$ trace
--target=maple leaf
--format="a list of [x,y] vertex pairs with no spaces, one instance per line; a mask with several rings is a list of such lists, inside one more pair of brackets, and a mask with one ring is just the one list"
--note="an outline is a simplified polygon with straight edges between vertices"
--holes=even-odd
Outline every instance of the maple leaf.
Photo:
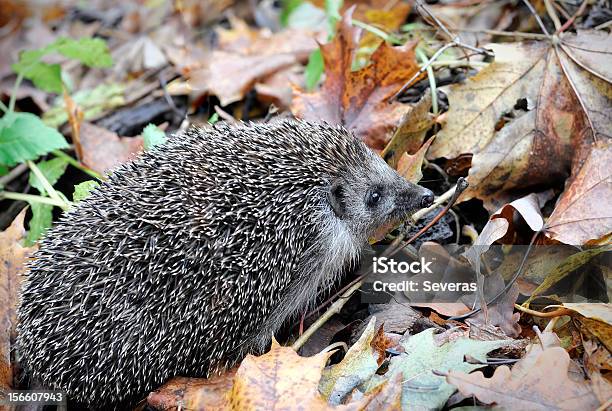
[[[455,87],[449,96],[450,109],[447,116],[448,121],[429,151],[429,158],[454,158],[463,153],[474,153],[468,179],[471,187],[463,195],[463,199],[477,197],[487,201],[513,189],[552,183],[568,176],[571,169],[576,173],[587,156],[589,147],[595,141],[612,138],[609,127],[612,110],[609,97],[612,93],[610,62],[610,35],[597,32],[580,32],[576,34],[565,33],[548,41],[491,45],[496,55],[496,61],[462,85]],[[511,120],[498,132],[496,128],[503,116],[521,107],[526,112]]]
[[357,71],[352,71],[352,66],[361,32],[359,28],[351,26],[351,10],[348,10],[339,24],[336,37],[329,43],[321,46],[325,67],[325,80],[321,88],[312,94],[295,88],[291,110],[295,116],[306,120],[319,121],[343,125],[360,137],[373,149],[383,149],[394,131],[403,115],[410,110],[409,106],[396,102],[390,102],[390,98],[419,70],[414,51],[417,42],[410,42],[400,47],[394,47],[383,42],[371,56],[371,64]]
[[511,370],[506,366],[499,366],[491,378],[485,378],[481,371],[469,374],[459,371],[450,371],[447,377],[447,382],[457,386],[463,395],[469,396],[474,395],[481,401],[487,404],[493,403],[505,409],[543,410],[564,410],[595,409],[599,406],[599,402],[588,385],[585,381],[575,381],[568,376],[568,372],[570,365],[570,357],[562,347],[551,347],[541,352],[534,358],[530,357],[528,362],[519,361]]

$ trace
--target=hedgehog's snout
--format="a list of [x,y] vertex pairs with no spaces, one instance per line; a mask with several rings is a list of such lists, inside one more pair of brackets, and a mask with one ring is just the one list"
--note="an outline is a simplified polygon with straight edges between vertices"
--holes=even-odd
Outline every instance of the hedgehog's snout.
[[434,193],[427,189],[423,189],[425,192],[421,195],[420,208],[424,208],[428,207],[432,205],[434,200]]

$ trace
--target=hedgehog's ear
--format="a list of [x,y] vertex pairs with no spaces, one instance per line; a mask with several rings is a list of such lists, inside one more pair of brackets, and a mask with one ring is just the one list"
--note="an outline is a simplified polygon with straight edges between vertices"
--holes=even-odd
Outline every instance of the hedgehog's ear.
[[345,190],[344,186],[345,182],[342,178],[338,178],[338,179],[334,181],[329,190],[328,195],[328,199],[331,207],[334,212],[338,218],[343,218],[346,212],[345,194]]

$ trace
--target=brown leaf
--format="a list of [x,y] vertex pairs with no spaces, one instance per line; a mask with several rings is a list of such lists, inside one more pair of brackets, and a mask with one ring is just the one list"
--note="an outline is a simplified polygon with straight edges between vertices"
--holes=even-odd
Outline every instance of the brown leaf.
[[416,183],[420,181],[423,176],[421,169],[425,155],[434,138],[432,137],[413,155],[411,155],[404,153],[398,163],[398,173],[411,182]]
[[[308,30],[288,29],[273,34],[267,29],[254,30],[250,28],[240,19],[231,19],[232,30],[221,29],[217,31],[220,38],[219,49],[211,52],[195,67],[187,68],[186,73],[189,77],[189,84],[192,89],[200,93],[208,93],[218,96],[222,106],[241,100],[252,87],[280,71],[284,71],[297,63],[306,61],[307,57],[317,46],[316,38],[318,34]],[[283,95],[283,103],[288,104],[287,99],[284,95],[291,94],[291,84],[287,82],[277,91]],[[270,90],[263,89],[265,93],[270,94]]]
[[383,158],[392,168],[397,169],[397,163],[404,153],[416,153],[422,145],[427,131],[430,129],[434,122],[434,116],[430,113],[431,105],[431,94],[426,93],[415,106],[404,115],[391,140],[387,145],[381,154]]
[[292,111],[297,117],[314,121],[325,121],[332,124],[340,124],[352,131],[374,149],[383,149],[387,143],[403,115],[409,110],[408,106],[389,100],[419,69],[415,59],[414,49],[417,42],[410,42],[400,47],[393,47],[383,42],[371,56],[371,64],[357,71],[352,71],[352,66],[361,30],[351,25],[351,14],[349,10],[344,16],[338,27],[338,32],[333,41],[321,47],[325,68],[325,81],[321,89],[311,94],[299,89],[295,90]]
[[[496,61],[462,85],[455,88],[449,96],[450,106],[447,124],[439,134],[429,153],[430,158],[442,157],[453,158],[463,153],[474,153],[469,177],[470,187],[464,194],[463,199],[477,197],[486,201],[512,189],[552,183],[568,176],[570,169],[577,171],[586,157],[589,145],[594,141],[611,137],[608,126],[612,113],[609,97],[612,93],[612,87],[605,71],[586,70],[574,61],[584,56],[575,53],[575,44],[590,39],[590,47],[581,51],[600,65],[609,60],[608,42],[610,38],[582,32],[577,35],[564,34],[559,42],[535,42],[491,45],[496,53]],[[518,104],[527,105],[527,112],[508,122],[498,133],[495,126],[505,113],[511,113]]]
[[180,405],[185,409],[192,410],[220,410],[229,409],[229,399],[228,395],[232,388],[234,375],[238,369],[235,368],[223,374],[206,379],[198,378],[176,377],[165,384],[159,389],[149,394],[147,398],[147,403],[156,409],[172,409]]
[[564,349],[559,347],[554,347],[543,350],[530,368],[526,369],[518,362],[511,371],[507,366],[499,366],[491,378],[485,378],[482,372],[478,371],[471,374],[455,371],[450,371],[446,381],[457,386],[461,393],[468,396],[473,395],[481,401],[487,404],[495,403],[499,407],[510,409],[539,410],[548,410],[552,409],[565,410],[596,409],[600,404],[587,383],[573,381],[568,376],[570,357]]
[[612,232],[612,211],[606,202],[612,199],[612,153],[612,143],[608,141],[601,141],[592,147],[588,156],[582,167],[574,176],[571,182],[559,199],[556,207],[546,224],[546,233],[550,238],[567,244],[582,245],[601,238]]
[[0,233],[0,357],[0,391],[8,389],[13,386],[13,373],[11,363],[11,347],[16,337],[15,327],[17,323],[17,308],[19,291],[22,277],[25,270],[25,264],[37,247],[22,247],[20,243],[25,238],[25,231],[23,225],[26,210],[24,208],[5,231]]
[[135,157],[143,148],[143,138],[139,136],[135,137],[120,137],[115,133],[103,128],[94,125],[90,123],[84,122],[80,128],[80,141],[83,153],[81,160],[86,166],[97,172],[102,174]]
[[515,338],[518,337],[521,331],[521,327],[518,323],[520,317],[520,313],[514,313],[514,304],[515,304],[519,294],[519,288],[515,283],[500,300],[488,307],[488,319],[485,315],[483,311],[478,312],[473,318],[465,321],[473,322],[479,324],[488,324],[501,328],[507,336]]

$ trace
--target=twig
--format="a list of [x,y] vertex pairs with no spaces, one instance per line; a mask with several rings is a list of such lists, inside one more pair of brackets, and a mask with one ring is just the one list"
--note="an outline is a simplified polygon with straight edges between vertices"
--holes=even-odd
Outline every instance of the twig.
[[351,295],[362,286],[362,281],[357,282],[351,287],[337,300],[330,306],[328,310],[313,323],[293,344],[292,348],[297,351],[325,322],[335,314],[339,313],[346,302]]
[[544,0],[545,5],[547,12],[547,13],[553,22],[556,32],[559,32],[562,26],[556,11],[551,2],[551,0]]
[[584,0],[574,15],[569,18],[557,32],[560,33],[564,32],[564,31],[572,25],[577,18],[581,16],[584,12],[588,3],[588,0]]
[[[510,281],[506,285],[503,290],[490,300],[486,302],[487,306],[495,302],[509,290],[519,277],[522,273],[524,267],[528,257],[537,237],[542,230],[535,232],[532,238],[519,267],[514,275]],[[469,312],[465,314],[458,316],[450,317],[449,320],[461,320],[470,317],[475,314],[482,310],[482,306]]]
[[520,311],[537,317],[544,318],[552,318],[566,315],[570,315],[574,313],[573,311],[566,308],[560,308],[556,310],[548,312],[541,312],[524,307],[518,304],[514,304],[515,308]]
[[420,0],[416,0],[416,6],[417,10],[422,9],[424,13],[432,19],[435,23],[447,36],[450,40],[450,42],[446,44],[435,52],[426,64],[421,67],[418,72],[413,75],[394,95],[390,100],[395,100],[407,89],[414,84],[415,81],[443,52],[452,47],[459,47],[476,52],[476,53],[485,55],[489,57],[494,57],[494,54],[490,51],[485,49],[472,46],[463,42],[459,35],[453,35],[439,19],[434,15],[430,11]]
[[536,20],[542,31],[546,36],[550,36],[550,34],[547,30],[539,15],[537,13],[529,1],[530,0],[523,0],[523,2],[527,7]]
[[27,165],[23,163],[17,166],[10,171],[7,175],[0,177],[0,186],[3,186],[9,183],[13,180],[19,176],[28,169]]
[[437,116],[439,111],[438,108],[437,90],[435,76],[433,70],[425,53],[421,49],[417,47],[415,50],[417,57],[421,60],[423,64],[427,66],[427,70],[428,78],[432,100],[432,111],[435,116]]
[[448,211],[454,204],[457,200],[460,195],[468,186],[467,180],[463,178],[459,178],[457,183],[452,190],[452,194],[450,200],[442,211],[437,215],[426,225],[402,245],[399,245],[402,239],[402,236],[398,236],[391,245],[391,247],[396,247],[391,251],[390,255],[393,255],[406,246],[414,241],[430,228],[438,222]]

